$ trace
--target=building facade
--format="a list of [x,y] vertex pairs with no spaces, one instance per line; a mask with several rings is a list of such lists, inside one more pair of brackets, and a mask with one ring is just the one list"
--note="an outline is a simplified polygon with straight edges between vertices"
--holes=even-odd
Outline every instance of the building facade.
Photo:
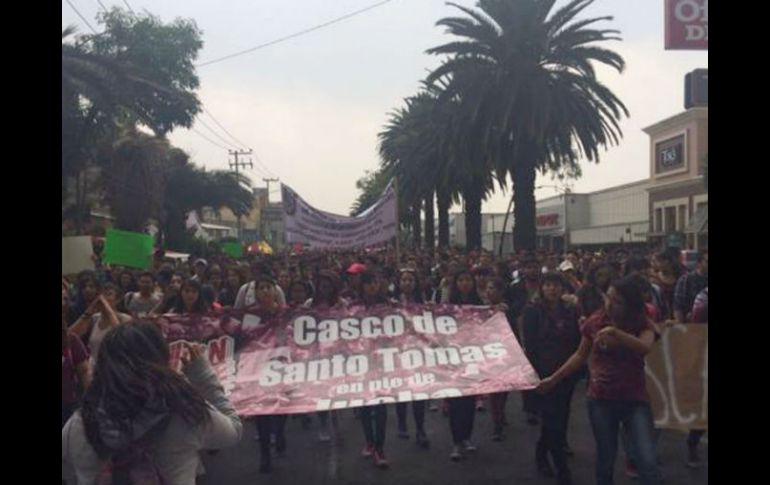
[[[645,180],[588,193],[566,193],[536,201],[536,225],[537,231],[536,248],[561,253],[567,248],[582,247],[590,248],[647,247],[647,231],[649,226],[648,193],[649,180]],[[482,213],[482,248],[497,251],[503,237],[503,253],[513,252],[513,241],[512,230],[514,219],[511,213],[503,236],[504,213]],[[463,213],[450,214],[450,244],[465,246],[466,236]]]
[[648,212],[649,224],[648,228],[650,241],[657,247],[678,246],[684,249],[702,249],[708,246],[708,195],[703,175],[708,149],[708,107],[694,107],[644,129],[650,138],[650,175]]

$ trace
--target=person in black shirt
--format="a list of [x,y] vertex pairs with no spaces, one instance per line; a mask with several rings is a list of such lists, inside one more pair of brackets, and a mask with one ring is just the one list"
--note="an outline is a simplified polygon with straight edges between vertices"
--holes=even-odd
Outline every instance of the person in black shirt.
[[[549,376],[563,365],[578,348],[581,338],[576,307],[565,302],[562,298],[566,284],[564,277],[557,273],[548,273],[543,277],[540,289],[540,297],[537,302],[525,308],[522,317],[526,355],[539,376]],[[539,471],[547,476],[553,476],[553,471],[549,462],[548,456],[552,457],[560,485],[572,483],[566,457],[566,434],[571,400],[576,380],[574,376],[563,381],[551,393],[544,395],[535,395],[542,422],[541,435],[536,448],[536,459]]]

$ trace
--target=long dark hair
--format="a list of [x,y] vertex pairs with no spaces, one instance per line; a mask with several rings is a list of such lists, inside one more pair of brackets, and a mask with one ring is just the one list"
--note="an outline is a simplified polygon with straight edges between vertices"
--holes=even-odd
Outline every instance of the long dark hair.
[[[358,299],[360,303],[366,302],[365,294],[364,289],[365,284],[374,282],[378,282],[382,283],[377,273],[371,270],[365,270],[361,275],[360,283],[361,283],[359,290]],[[375,295],[373,302],[370,303],[374,304],[384,303],[387,301],[386,297],[382,294],[381,290],[376,297]]]
[[[452,304],[460,304],[483,305],[483,302],[478,294],[478,291],[475,278],[471,271],[467,269],[459,269],[453,277],[450,289],[450,293],[449,302]],[[458,278],[463,275],[467,275],[471,277],[473,287],[466,301],[463,297],[457,286]]]
[[399,302],[402,294],[400,283],[401,277],[404,273],[408,273],[412,275],[415,281],[415,287],[411,295],[408,295],[409,299],[416,303],[424,303],[424,299],[422,287],[418,274],[416,271],[409,269],[401,269],[397,276],[398,276],[395,281],[395,287],[394,296]]
[[178,297],[175,303],[174,312],[181,314],[186,312],[184,301],[182,297],[182,293],[185,288],[193,288],[198,292],[198,296],[191,313],[204,313],[207,308],[207,301],[202,289],[202,285],[196,280],[187,280],[181,286]]
[[205,424],[210,418],[207,404],[202,396],[179,374],[169,367],[169,348],[157,326],[151,322],[140,321],[114,327],[105,335],[97,358],[92,382],[84,396],[81,411],[87,440],[101,458],[105,458],[120,450],[113,449],[105,443],[101,428],[105,421],[123,435],[131,436],[133,422],[141,414],[150,410],[148,403],[159,404],[159,413],[174,413],[179,415],[191,426]]
[[646,321],[644,291],[642,285],[643,279],[635,275],[631,275],[615,281],[610,285],[624,299],[623,314],[621,321],[615,323],[618,327],[625,331],[633,333],[637,333],[643,328]]
[[[322,304],[326,304],[332,306],[338,303],[341,289],[341,281],[339,277],[336,273],[329,271],[321,271],[317,273],[315,280],[315,290],[312,299],[312,306],[317,306]],[[322,297],[319,292],[321,279],[325,279],[330,282],[332,289],[332,293],[327,301],[322,300]]]

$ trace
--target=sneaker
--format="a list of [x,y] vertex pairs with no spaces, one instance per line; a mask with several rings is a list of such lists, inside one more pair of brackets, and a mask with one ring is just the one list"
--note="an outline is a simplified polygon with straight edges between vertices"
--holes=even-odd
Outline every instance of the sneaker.
[[389,464],[385,457],[384,452],[381,450],[374,450],[374,458],[375,464],[378,468],[383,469],[388,468]]
[[701,464],[700,458],[696,447],[689,447],[688,451],[688,455],[687,466],[691,468],[698,468]]
[[627,460],[626,459],[625,473],[627,477],[634,480],[639,478],[639,474],[635,466],[631,461]]
[[331,441],[331,437],[328,431],[324,430],[320,430],[318,434],[318,438],[320,442],[329,442]]
[[374,446],[372,445],[365,445],[360,455],[364,458],[368,458],[374,455]]
[[477,447],[470,442],[470,441],[467,440],[463,442],[463,447],[464,451],[470,453],[475,452],[477,451]]
[[450,455],[450,459],[455,462],[459,462],[463,457],[461,450],[459,446],[455,445],[451,454]]

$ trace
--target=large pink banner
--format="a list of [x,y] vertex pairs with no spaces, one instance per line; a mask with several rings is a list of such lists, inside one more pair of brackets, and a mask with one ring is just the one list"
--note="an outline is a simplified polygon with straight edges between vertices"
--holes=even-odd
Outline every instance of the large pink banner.
[[209,360],[217,371],[234,406],[240,415],[287,414],[351,408],[376,404],[447,398],[535,388],[539,380],[511,330],[505,315],[485,307],[460,307],[449,305],[423,305],[403,306],[382,305],[368,308],[357,306],[336,309],[287,311],[268,316],[256,310],[194,317],[167,315],[157,319],[171,345],[172,365],[177,366],[185,348],[183,341],[205,343]]

